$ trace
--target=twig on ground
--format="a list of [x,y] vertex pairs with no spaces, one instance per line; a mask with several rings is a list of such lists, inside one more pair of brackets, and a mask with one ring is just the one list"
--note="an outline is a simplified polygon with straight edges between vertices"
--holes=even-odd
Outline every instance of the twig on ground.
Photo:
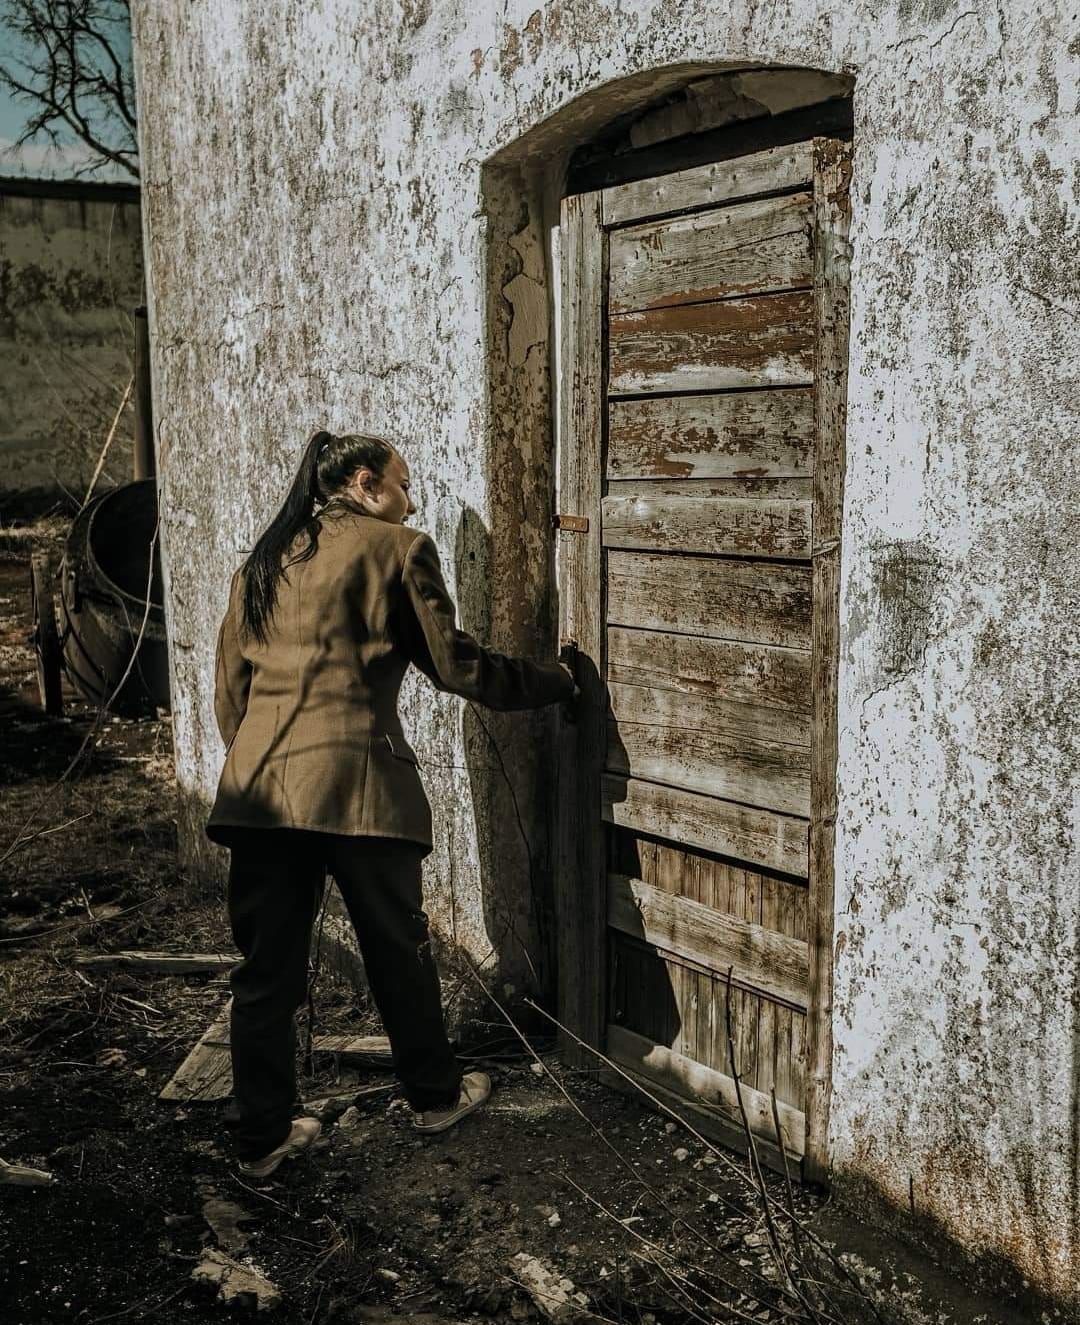
[[742,1093],[742,1085],[736,1049],[731,1006],[731,984],[733,968],[729,966],[727,973],[725,999],[725,1016],[728,1045],[729,1064],[750,1157],[750,1166],[758,1191],[758,1195],[764,1217],[769,1243],[777,1270],[783,1276],[792,1292],[805,1306],[815,1325],[822,1325],[813,1308],[795,1282],[779,1232],[774,1221],[771,1202],[757,1149],[756,1140],[750,1124]]
[[[715,1255],[724,1255],[723,1250],[715,1245],[703,1232],[671,1209],[652,1185],[647,1182],[630,1161],[610,1140],[604,1132],[584,1112],[544,1061],[532,1049],[523,1033],[491,992],[484,986],[477,973],[475,978],[485,994],[498,1010],[572,1108],[593,1132],[605,1147],[673,1222],[673,1226],[681,1226]],[[784,1292],[783,1287],[768,1284],[770,1291]],[[532,1000],[526,1000],[529,1005],[542,1011]]]

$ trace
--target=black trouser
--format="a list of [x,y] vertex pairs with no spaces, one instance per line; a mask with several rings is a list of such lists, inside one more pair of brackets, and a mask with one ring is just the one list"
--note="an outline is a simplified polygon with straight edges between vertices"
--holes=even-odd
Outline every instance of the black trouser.
[[295,1104],[295,1011],[305,1002],[312,931],[327,872],[335,878],[355,929],[370,988],[392,1047],[394,1065],[411,1106],[420,1110],[444,1107],[457,1099],[462,1073],[446,1037],[438,975],[432,955],[421,890],[422,846],[398,839],[346,836],[286,828],[236,830],[231,842],[228,908],[235,942],[244,959],[232,972],[231,1050],[235,1107],[230,1122],[239,1159],[261,1158],[287,1137]]

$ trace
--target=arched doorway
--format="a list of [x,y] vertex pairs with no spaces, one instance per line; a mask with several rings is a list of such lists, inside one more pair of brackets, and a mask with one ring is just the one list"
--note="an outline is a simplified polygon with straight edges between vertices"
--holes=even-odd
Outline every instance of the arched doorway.
[[[687,76],[642,107],[625,109],[586,141],[520,168],[532,187],[557,334],[549,346],[557,408],[537,377],[532,423],[557,422],[558,637],[574,649],[585,697],[579,722],[562,733],[555,812],[554,897],[560,1016],[573,1036],[610,1058],[616,1071],[696,1110],[699,1121],[738,1146],[748,1125],[765,1157],[821,1181],[826,1173],[830,1081],[838,602],[847,347],[847,237],[851,82],[814,71],[753,69]],[[512,306],[540,298],[535,267],[499,287]]]

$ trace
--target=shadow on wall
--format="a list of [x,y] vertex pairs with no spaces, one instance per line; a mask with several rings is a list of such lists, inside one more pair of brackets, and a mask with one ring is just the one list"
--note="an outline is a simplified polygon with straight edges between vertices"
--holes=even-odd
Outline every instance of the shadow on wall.
[[[502,713],[467,702],[463,709],[463,742],[475,823],[483,922],[491,949],[482,967],[486,982],[514,1002],[522,994],[542,998],[553,982],[550,842],[544,817],[536,812],[542,789],[551,785],[555,771],[556,718],[552,709]],[[457,597],[461,626],[487,645],[493,638],[493,610],[510,586],[523,586],[520,544],[497,547],[495,537],[475,510],[466,506],[459,521],[455,543]],[[516,641],[504,650],[541,659],[553,657],[553,650]]]
[[[491,948],[482,969],[487,984],[505,1004],[516,1005],[525,994],[556,1012],[558,971],[557,930],[567,919],[558,912],[554,887],[555,849],[552,831],[559,785],[560,733],[559,705],[536,712],[498,713],[466,702],[463,717],[463,742],[470,786],[480,872],[479,885],[484,926]],[[498,587],[521,583],[508,549],[502,561],[495,557],[493,537],[476,511],[466,507],[458,524],[455,548],[457,599],[462,627],[486,643],[491,637],[491,606]],[[583,953],[581,958],[609,967],[611,988],[602,994],[609,1014],[617,1019],[636,1001],[626,983],[648,973],[648,1022],[671,1046],[677,1043],[682,1022],[666,965],[647,941],[643,924],[637,934],[620,934],[620,949],[632,962],[607,961],[606,953]],[[609,835],[609,868],[632,877],[644,877],[636,841],[627,834]],[[610,717],[608,694],[591,659],[581,658],[578,678],[584,692],[602,694]],[[619,756],[617,730],[608,722],[607,762],[617,768],[626,764]],[[623,799],[626,779],[612,778],[612,800]],[[456,966],[455,954],[445,950],[439,956],[446,971]],[[534,1017],[516,1007],[515,1020],[531,1023]],[[542,1020],[536,1030],[549,1033],[552,1027]],[[537,648],[532,656],[550,658]],[[491,1009],[479,1013],[488,1020]]]

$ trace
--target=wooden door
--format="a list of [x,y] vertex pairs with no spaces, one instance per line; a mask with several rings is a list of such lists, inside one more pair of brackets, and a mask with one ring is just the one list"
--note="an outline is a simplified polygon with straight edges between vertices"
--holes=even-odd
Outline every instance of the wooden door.
[[738,1145],[742,1129],[736,1085],[765,1157],[781,1163],[776,1123],[787,1155],[809,1178],[824,1179],[830,1078],[838,585],[847,347],[848,145],[833,140],[817,140],[568,198],[562,207],[562,395],[558,550],[562,641],[575,647],[583,699],[577,720],[561,733],[557,867],[560,949],[560,1003],[568,1053],[595,1068],[589,1044],[665,1099],[689,1100],[720,1134]]

